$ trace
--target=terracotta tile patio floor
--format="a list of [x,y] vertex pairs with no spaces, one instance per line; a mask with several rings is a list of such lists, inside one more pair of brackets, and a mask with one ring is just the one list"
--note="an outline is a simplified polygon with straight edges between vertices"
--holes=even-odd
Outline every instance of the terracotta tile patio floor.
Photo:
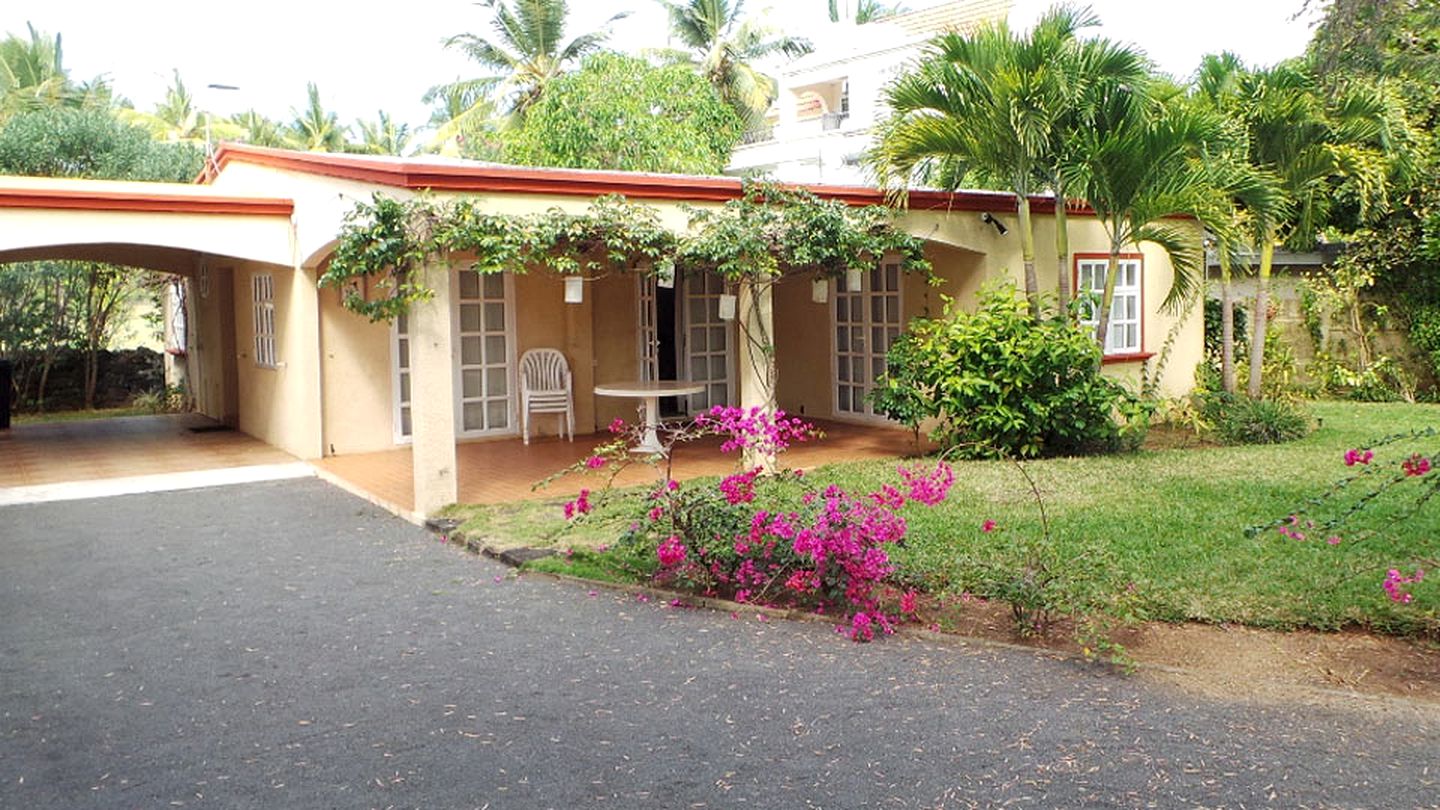
[[[515,500],[573,497],[581,487],[594,487],[600,479],[593,476],[568,476],[536,491],[532,484],[588,456],[593,447],[610,439],[608,434],[578,435],[573,443],[553,437],[534,439],[528,447],[518,439],[468,442],[457,445],[459,500],[463,503],[491,504]],[[808,468],[841,461],[900,457],[915,450],[909,431],[829,422],[819,424],[825,438],[792,446],[785,455],[787,467]],[[409,511],[413,508],[412,458],[408,447],[393,450],[331,457],[315,462],[316,466],[385,503]],[[677,450],[673,460],[676,478],[685,479],[734,471],[736,456],[718,453],[718,438],[689,444]],[[651,480],[652,473],[642,465],[635,465],[616,480],[617,485],[638,484]]]
[[227,429],[214,430],[219,424],[199,414],[171,414],[14,425],[7,431],[0,431],[0,487],[7,488],[124,477],[295,462],[295,457],[238,431]]

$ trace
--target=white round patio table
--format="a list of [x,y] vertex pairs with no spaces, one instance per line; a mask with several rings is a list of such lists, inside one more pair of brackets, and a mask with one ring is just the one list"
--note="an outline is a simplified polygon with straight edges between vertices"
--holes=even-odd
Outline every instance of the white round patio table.
[[641,443],[631,448],[632,452],[664,454],[665,448],[659,442],[657,431],[659,424],[659,401],[660,397],[681,396],[704,392],[705,384],[674,380],[644,381],[633,380],[596,385],[593,390],[596,395],[603,396],[641,399],[644,403],[645,431]]

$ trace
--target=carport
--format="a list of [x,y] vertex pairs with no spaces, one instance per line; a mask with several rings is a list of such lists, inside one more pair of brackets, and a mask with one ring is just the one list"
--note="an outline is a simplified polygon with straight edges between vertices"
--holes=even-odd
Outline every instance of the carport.
[[84,422],[17,425],[0,433],[0,490],[16,491],[103,479],[153,477],[200,471],[285,465],[318,454],[318,438],[309,442],[265,436],[246,435],[238,362],[251,350],[237,344],[236,300],[229,276],[234,266],[251,263],[274,268],[277,279],[296,275],[291,200],[243,194],[218,194],[205,186],[0,176],[0,263],[65,259],[95,261],[176,275],[183,280],[188,325],[182,346],[197,413]]

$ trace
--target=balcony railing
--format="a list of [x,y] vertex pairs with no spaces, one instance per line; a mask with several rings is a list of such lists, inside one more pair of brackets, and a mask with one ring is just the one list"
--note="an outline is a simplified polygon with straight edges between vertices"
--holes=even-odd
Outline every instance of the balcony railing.
[[741,145],[746,145],[775,140],[775,126],[772,124],[753,128],[743,133],[740,140]]

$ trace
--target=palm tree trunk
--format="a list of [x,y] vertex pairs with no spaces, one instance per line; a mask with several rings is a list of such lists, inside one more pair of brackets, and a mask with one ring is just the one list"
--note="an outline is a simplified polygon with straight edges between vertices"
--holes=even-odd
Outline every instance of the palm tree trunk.
[[1112,244],[1109,255],[1106,274],[1095,335],[1103,357],[1107,342],[1108,332],[1113,301],[1118,278],[1119,256],[1119,246]]
[[1275,247],[1273,237],[1267,235],[1261,246],[1261,260],[1259,268],[1255,308],[1252,314],[1254,325],[1252,338],[1250,366],[1247,393],[1251,398],[1260,398],[1262,391],[1262,381],[1264,346],[1268,323],[1269,287]]
[[1057,264],[1057,304],[1061,317],[1068,322],[1072,320],[1069,307],[1072,296],[1071,289],[1070,251],[1068,236],[1068,214],[1063,193],[1057,188],[1055,206],[1055,216]]
[[1220,282],[1222,307],[1222,388],[1225,392],[1234,394],[1237,383],[1234,361],[1235,338],[1234,331],[1234,301],[1232,295],[1232,271],[1228,246],[1219,245],[1219,257],[1221,272]]
[[1020,193],[1017,197],[1017,212],[1020,235],[1024,273],[1025,293],[1032,316],[1038,322],[1041,316],[1038,278],[1035,261],[1035,246],[1029,199],[1026,195]]

